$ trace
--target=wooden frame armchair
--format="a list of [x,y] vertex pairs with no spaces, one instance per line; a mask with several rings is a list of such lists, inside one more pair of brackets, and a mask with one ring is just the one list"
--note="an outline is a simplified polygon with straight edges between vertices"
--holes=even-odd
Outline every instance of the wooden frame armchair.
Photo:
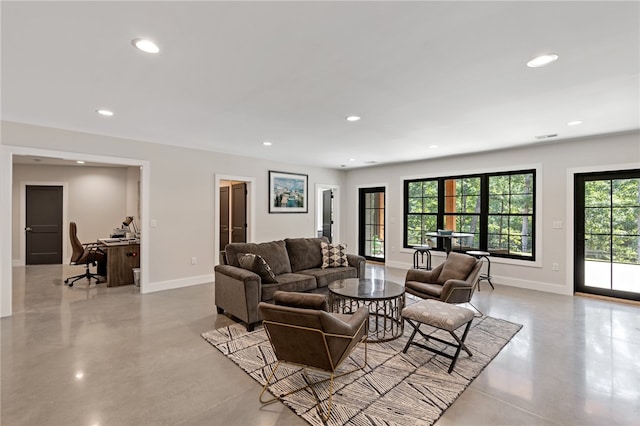
[[[277,291],[274,296],[275,305],[261,302],[258,307],[263,319],[263,324],[275,353],[277,361],[260,394],[259,398],[263,405],[308,388],[315,397],[317,410],[326,422],[331,414],[333,387],[334,379],[363,369],[367,362],[367,352],[366,343],[369,309],[363,306],[351,315],[327,313],[328,304],[325,296],[320,294],[285,292]],[[302,367],[302,372],[306,385],[266,400],[264,395],[282,362]],[[339,366],[352,352],[359,343],[363,343],[365,353],[363,363],[348,371],[337,373]],[[329,381],[329,396],[326,410],[323,410],[321,401],[313,386]],[[329,377],[312,383],[306,372],[307,367],[329,373]]]

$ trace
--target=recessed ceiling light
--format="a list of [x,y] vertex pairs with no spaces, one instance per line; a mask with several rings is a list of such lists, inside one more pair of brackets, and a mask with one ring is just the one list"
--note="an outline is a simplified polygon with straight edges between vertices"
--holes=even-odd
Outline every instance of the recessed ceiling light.
[[578,120],[574,121],[572,121],[567,123],[567,125],[572,126],[579,125],[583,123],[582,121]]
[[354,158],[349,158],[348,162],[349,161],[350,162],[354,162],[357,160]]
[[76,163],[79,164],[85,164],[85,161],[79,160],[77,160]]
[[556,61],[559,57],[557,54],[545,54],[532,59],[528,62],[527,61],[527,66],[533,68],[545,66],[551,63]]
[[349,116],[345,118],[347,119],[345,120],[352,122],[358,121],[362,118],[359,116]]
[[272,142],[269,141],[265,141],[261,143],[265,146],[272,146]]
[[146,39],[133,39],[132,41],[132,45],[138,49],[144,52],[153,54],[158,53],[160,49],[159,48],[155,43],[150,40]]
[[440,147],[437,145],[430,145],[429,148],[432,149],[436,149]]
[[102,116],[110,117],[114,115],[114,114],[112,111],[104,109],[99,109],[95,111]]

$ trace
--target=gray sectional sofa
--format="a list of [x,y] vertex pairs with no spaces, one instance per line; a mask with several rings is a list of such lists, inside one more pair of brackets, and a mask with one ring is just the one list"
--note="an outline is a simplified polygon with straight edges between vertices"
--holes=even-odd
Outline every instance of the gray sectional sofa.
[[[287,238],[289,239],[260,243],[233,243],[226,246],[221,256],[221,264],[215,266],[215,303],[219,314],[225,312],[245,322],[249,331],[253,329],[254,325],[262,320],[258,310],[258,305],[261,301],[271,302],[276,291],[313,292],[326,293],[328,284],[338,279],[364,277],[366,259],[359,255],[347,254],[348,266],[322,268],[323,260],[320,243],[329,241],[325,238]],[[266,283],[257,272],[241,268],[239,258],[246,253],[260,255],[267,263],[275,276],[276,283]]]

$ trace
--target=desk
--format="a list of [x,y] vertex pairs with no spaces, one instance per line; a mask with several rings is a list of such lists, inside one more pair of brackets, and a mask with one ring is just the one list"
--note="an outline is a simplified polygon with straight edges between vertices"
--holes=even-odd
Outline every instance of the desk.
[[458,233],[454,232],[450,234],[440,234],[437,232],[429,232],[425,234],[428,236],[435,237],[443,239],[443,241],[447,255],[451,252],[452,248],[452,239],[457,238],[464,238],[473,237],[475,234],[465,233]]
[[113,287],[134,284],[133,274],[132,269],[140,267],[140,245],[139,240],[123,239],[119,241],[112,241],[116,239],[99,239],[100,247],[107,255],[106,275],[107,283],[107,287]]

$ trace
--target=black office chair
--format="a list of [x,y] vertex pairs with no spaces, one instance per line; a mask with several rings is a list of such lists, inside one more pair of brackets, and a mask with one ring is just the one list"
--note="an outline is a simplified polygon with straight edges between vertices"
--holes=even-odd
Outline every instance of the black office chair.
[[83,278],[86,278],[90,285],[91,279],[95,279],[97,284],[101,283],[100,276],[96,272],[95,274],[90,272],[90,265],[96,266],[97,262],[104,262],[106,258],[106,254],[100,249],[97,243],[92,243],[82,244],[77,237],[77,226],[75,222],[70,222],[69,233],[71,245],[73,250],[70,263],[72,265],[85,265],[85,273],[64,279],[64,283],[72,287],[75,282]]

